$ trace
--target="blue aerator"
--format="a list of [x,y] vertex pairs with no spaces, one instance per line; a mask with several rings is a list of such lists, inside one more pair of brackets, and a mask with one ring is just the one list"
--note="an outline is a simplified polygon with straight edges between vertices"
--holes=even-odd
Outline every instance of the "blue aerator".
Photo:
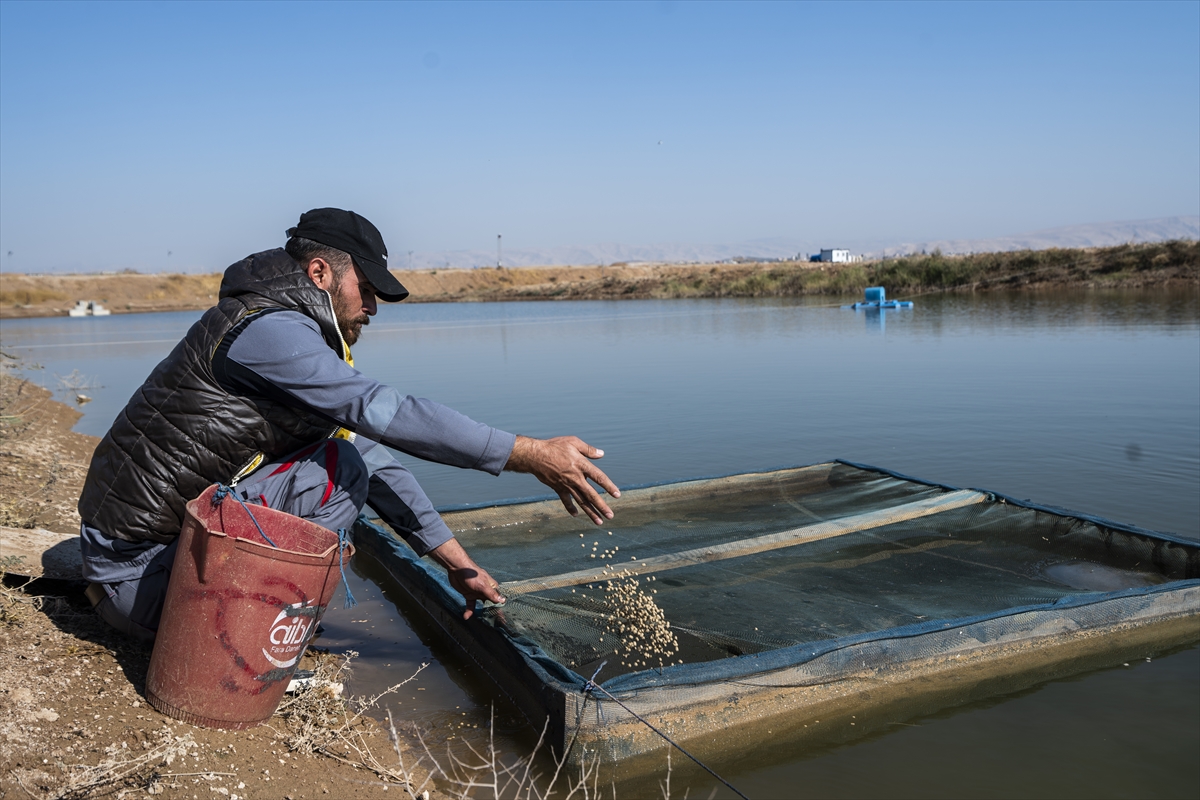
[[864,301],[855,303],[845,308],[862,309],[889,309],[912,308],[914,303],[908,301],[886,300],[885,287],[867,287],[865,291]]

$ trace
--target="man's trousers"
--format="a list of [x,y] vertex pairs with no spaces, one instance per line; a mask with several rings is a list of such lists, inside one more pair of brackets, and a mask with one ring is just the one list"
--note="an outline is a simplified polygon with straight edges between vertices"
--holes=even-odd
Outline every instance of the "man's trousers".
[[[330,439],[316,443],[260,468],[233,489],[246,503],[269,507],[306,519],[333,531],[351,528],[367,498],[369,472],[354,444],[342,439]],[[177,545],[178,539],[168,544],[157,544],[138,555],[136,561],[144,565],[140,575],[115,582],[94,582],[89,585],[87,595],[102,618],[117,630],[142,640],[152,641],[157,631]]]

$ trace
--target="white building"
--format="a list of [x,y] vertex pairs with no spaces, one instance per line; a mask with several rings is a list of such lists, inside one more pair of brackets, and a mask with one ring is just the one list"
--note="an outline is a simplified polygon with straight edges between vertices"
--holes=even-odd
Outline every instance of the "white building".
[[821,249],[818,261],[829,263],[848,263],[853,260],[848,249]]

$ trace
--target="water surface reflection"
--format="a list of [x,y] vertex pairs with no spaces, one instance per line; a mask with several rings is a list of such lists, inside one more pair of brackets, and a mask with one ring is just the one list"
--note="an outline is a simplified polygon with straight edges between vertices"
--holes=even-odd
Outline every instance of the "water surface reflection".
[[[498,427],[539,437],[573,432],[608,451],[602,465],[620,485],[629,485],[846,458],[950,484],[981,487],[1186,536],[1200,537],[1200,293],[1192,291],[1074,292],[917,297],[916,308],[873,322],[826,299],[404,305],[384,307],[354,351],[359,367],[406,392],[433,398]],[[728,778],[751,796],[1197,796],[1200,786],[1194,760],[1200,749],[1200,651],[1192,648],[1024,691],[1001,700],[974,701],[844,745],[764,753],[723,763]],[[397,709],[443,736],[467,735],[486,720],[492,690],[420,623],[406,622],[404,601],[367,563],[352,586],[363,607],[329,612],[325,644],[363,652],[356,688],[370,692],[408,674],[425,658],[436,661]],[[99,435],[152,367],[199,315],[184,313],[73,320],[5,320],[4,349],[45,366],[29,374],[53,388],[55,377],[77,370],[102,382],[77,429]],[[437,505],[542,494],[526,475],[495,478],[406,459]],[[707,794],[713,782],[675,761],[675,789]],[[502,704],[497,707],[507,747],[527,747],[527,733]]]

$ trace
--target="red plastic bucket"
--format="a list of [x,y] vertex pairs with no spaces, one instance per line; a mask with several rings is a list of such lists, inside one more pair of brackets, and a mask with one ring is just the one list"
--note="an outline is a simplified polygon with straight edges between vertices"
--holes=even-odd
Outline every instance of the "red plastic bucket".
[[[337,586],[342,558],[349,560],[353,547],[340,548],[337,534],[316,524],[273,509],[251,505],[253,515],[231,495],[214,506],[215,484],[188,505],[147,676],[147,698],[151,706],[167,716],[209,728],[240,729],[256,726],[274,714],[300,658]],[[274,545],[265,541],[258,525]]]

